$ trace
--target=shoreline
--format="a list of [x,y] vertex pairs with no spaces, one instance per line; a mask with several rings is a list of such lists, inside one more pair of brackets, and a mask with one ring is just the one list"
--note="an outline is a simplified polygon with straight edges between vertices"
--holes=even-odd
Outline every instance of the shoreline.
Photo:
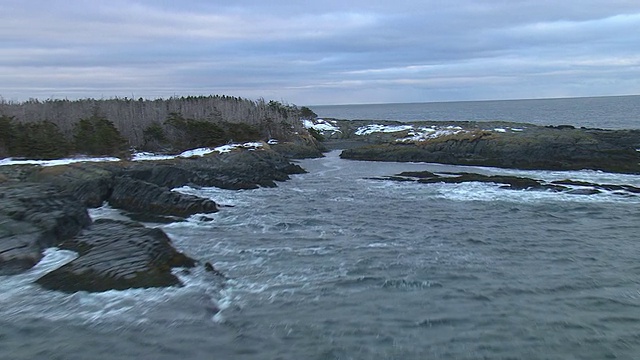
[[[256,150],[240,149],[206,156],[138,162],[77,163],[45,167],[34,165],[0,166],[0,275],[18,274],[32,267],[42,259],[46,249],[52,247],[74,251],[80,254],[77,258],[34,281],[47,289],[68,292],[84,291],[97,292],[114,289],[181,286],[181,282],[171,272],[171,268],[200,266],[220,276],[208,263],[203,264],[174,248],[170,240],[162,230],[146,227],[137,221],[168,222],[180,221],[194,214],[218,212],[220,206],[212,200],[172,191],[176,186],[212,186],[234,190],[276,186],[276,182],[288,180],[290,175],[305,171],[274,150],[265,148]],[[100,207],[105,203],[126,213],[135,221],[100,219],[94,221],[89,217],[87,209]]]
[[[182,285],[171,272],[171,268],[202,266],[221,276],[210,264],[203,264],[176,250],[164,232],[144,227],[140,222],[175,222],[195,214],[217,212],[220,206],[212,200],[171,191],[180,186],[213,187],[235,190],[277,186],[277,182],[289,180],[289,175],[303,173],[304,169],[289,160],[293,157],[316,157],[321,146],[325,151],[342,150],[340,157],[352,160],[418,162],[534,170],[578,170],[585,169],[640,175],[640,130],[577,129],[569,126],[543,127],[528,124],[496,122],[490,124],[474,122],[417,122],[413,123],[335,120],[317,120],[306,125],[320,127],[325,141],[321,143],[280,144],[268,146],[238,147],[224,151],[189,152],[190,156],[155,159],[151,161],[114,161],[58,164],[54,166],[22,165],[0,166],[0,275],[10,275],[25,271],[41,260],[45,249],[54,246],[78,252],[79,257],[36,280],[44,288],[68,292]],[[380,180],[426,183],[449,181],[502,183],[503,187],[519,190],[556,191],[588,196],[604,191],[616,192],[626,196],[640,196],[640,189],[633,186],[574,182],[569,179],[560,183],[548,184],[532,179],[509,177],[484,177],[478,174],[458,173],[458,178],[424,173],[390,175]],[[86,209],[99,207],[105,203],[128,214],[136,221],[91,220]]]

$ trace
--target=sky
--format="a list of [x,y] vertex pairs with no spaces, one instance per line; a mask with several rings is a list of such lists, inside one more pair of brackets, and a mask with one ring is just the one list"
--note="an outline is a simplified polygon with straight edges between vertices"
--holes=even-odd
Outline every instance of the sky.
[[317,1],[269,0],[204,1],[134,0],[0,0],[0,95],[4,100],[102,98],[120,97],[145,98],[215,94],[274,100],[300,105],[448,101],[624,95],[640,94],[640,0],[397,0],[389,1],[363,0]]

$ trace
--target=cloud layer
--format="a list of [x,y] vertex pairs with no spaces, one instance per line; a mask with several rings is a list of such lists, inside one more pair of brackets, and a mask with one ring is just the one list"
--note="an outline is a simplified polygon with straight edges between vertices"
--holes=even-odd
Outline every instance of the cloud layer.
[[640,2],[619,0],[547,1],[514,0],[394,1],[324,1],[320,2],[262,1],[223,2],[217,1],[40,1],[4,0],[0,17],[0,94],[4,99],[103,97],[122,96],[154,98],[176,95],[223,94],[255,98],[261,97],[303,104],[327,104],[553,97],[630,94],[640,94],[640,35]]

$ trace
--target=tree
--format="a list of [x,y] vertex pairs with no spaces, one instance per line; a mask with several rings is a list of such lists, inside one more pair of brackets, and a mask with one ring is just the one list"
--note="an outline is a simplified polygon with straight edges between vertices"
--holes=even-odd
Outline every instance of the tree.
[[127,153],[128,143],[120,134],[112,122],[105,118],[98,115],[94,115],[88,118],[82,119],[74,125],[73,132],[74,143],[76,151],[89,155],[107,155],[122,156]]
[[308,119],[310,120],[315,119],[319,116],[309,108],[304,106],[300,108],[300,118],[304,119]]

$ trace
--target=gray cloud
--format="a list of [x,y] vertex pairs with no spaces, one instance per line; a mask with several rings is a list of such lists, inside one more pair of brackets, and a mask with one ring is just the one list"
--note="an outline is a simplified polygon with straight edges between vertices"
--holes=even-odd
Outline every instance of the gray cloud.
[[640,4],[635,1],[585,0],[580,2],[475,0],[439,1],[324,1],[320,2],[260,1],[227,2],[213,1],[23,1],[5,0],[0,17],[0,95],[7,99],[21,100],[31,97],[85,97],[134,96],[150,97],[212,93],[280,99],[300,104],[389,102],[603,95],[640,93],[640,38],[636,34],[640,24]]

